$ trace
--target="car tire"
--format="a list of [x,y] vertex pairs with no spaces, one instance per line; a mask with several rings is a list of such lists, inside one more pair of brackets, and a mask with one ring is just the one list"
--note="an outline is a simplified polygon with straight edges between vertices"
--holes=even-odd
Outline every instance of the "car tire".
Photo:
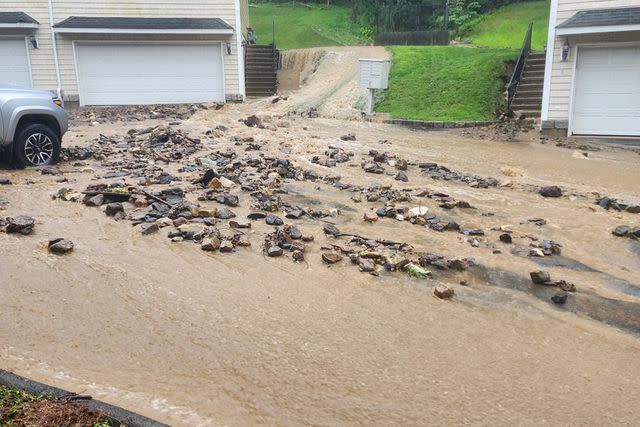
[[47,126],[40,124],[31,124],[20,131],[14,143],[14,162],[21,167],[34,167],[51,165],[58,161],[60,153],[60,138]]

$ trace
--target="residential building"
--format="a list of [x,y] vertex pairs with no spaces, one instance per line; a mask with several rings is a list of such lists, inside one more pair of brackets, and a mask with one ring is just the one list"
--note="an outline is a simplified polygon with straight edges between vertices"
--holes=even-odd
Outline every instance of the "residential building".
[[248,25],[248,0],[21,0],[1,0],[0,5],[0,84],[13,84],[60,92],[66,101],[76,101],[83,105],[111,105],[240,101],[245,98],[244,55],[244,41]]
[[640,136],[640,0],[551,0],[551,7],[542,110],[542,130],[548,133],[568,135]]

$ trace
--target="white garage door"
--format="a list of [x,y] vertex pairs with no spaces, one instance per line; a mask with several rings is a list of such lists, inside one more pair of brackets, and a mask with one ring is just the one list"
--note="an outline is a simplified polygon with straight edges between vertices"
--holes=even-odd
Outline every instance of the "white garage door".
[[4,38],[0,37],[0,85],[7,85],[25,87],[32,87],[29,65],[29,59],[25,38]]
[[121,105],[206,102],[224,102],[224,80],[220,42],[204,43],[157,43],[76,43],[76,55],[81,105]]
[[626,47],[589,48],[579,48],[576,67],[576,76],[574,98],[572,130],[573,134],[601,135],[640,136],[640,46],[628,46]]

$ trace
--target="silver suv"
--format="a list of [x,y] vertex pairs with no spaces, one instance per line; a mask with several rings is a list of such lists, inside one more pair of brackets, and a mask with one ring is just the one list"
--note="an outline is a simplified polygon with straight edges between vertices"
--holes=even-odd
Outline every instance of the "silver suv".
[[9,152],[10,158],[19,166],[45,166],[56,162],[59,158],[62,137],[68,129],[68,116],[64,109],[62,100],[49,92],[36,90],[0,86],[0,149]]

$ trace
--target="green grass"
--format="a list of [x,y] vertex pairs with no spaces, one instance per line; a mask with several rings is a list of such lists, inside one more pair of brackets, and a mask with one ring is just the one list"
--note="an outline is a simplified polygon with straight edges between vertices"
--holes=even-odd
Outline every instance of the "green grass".
[[376,111],[390,113],[393,118],[433,121],[477,121],[494,120],[496,109],[504,103],[503,91],[504,87],[505,61],[517,59],[517,50],[505,49],[441,46],[427,46],[413,47],[400,46],[391,48],[394,60],[389,83],[389,89],[383,101],[376,106]]
[[538,51],[542,51],[547,38],[550,2],[547,0],[512,4],[499,9],[482,17],[469,36],[470,40],[474,45],[498,48],[509,48],[520,49],[529,23],[533,21],[532,49]]
[[349,45],[353,45],[370,43],[371,39],[361,34],[361,27],[350,22],[350,8],[341,6],[322,7],[318,6],[307,7],[297,2],[280,5],[268,3],[251,4],[249,9],[251,26],[257,34],[259,44],[269,44],[272,40],[272,24],[275,19],[276,31],[276,41],[278,48],[283,50],[315,47]]

